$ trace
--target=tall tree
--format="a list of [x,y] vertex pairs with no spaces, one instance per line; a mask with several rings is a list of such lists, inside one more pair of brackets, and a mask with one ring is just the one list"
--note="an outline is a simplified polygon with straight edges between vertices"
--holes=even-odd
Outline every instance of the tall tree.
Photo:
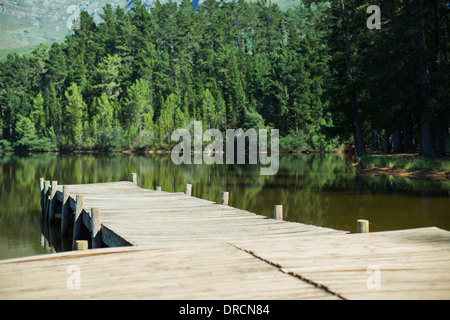
[[144,79],[140,79],[135,82],[128,90],[123,106],[124,117],[126,125],[136,127],[138,130],[149,129],[152,124],[154,113],[153,106],[153,94],[151,89],[150,82]]
[[76,148],[81,146],[83,134],[83,114],[86,109],[86,105],[76,83],[72,83],[70,87],[66,90],[65,95],[65,105],[63,117],[63,144],[67,147],[72,147]]
[[353,81],[353,72],[351,60],[350,43],[349,33],[348,28],[348,21],[344,0],[339,0],[342,17],[343,39],[345,47],[345,54],[346,68],[345,75],[347,83],[350,89],[350,100],[351,108],[353,116],[353,128],[354,142],[357,155],[360,156],[365,153],[364,144],[362,136],[360,115],[359,113],[357,101],[357,94],[355,85]]
[[423,24],[423,0],[417,0],[415,6],[415,37],[417,60],[417,74],[418,96],[418,104],[421,106],[420,111],[420,155],[429,157],[433,155],[433,148],[431,128],[431,114],[429,97],[428,76],[428,68],[426,58],[426,51],[425,38]]

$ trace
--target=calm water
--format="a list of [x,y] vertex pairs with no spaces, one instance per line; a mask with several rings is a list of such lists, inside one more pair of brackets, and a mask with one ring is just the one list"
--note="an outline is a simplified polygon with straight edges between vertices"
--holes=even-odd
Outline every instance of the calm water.
[[138,172],[138,186],[151,189],[160,184],[164,191],[182,192],[186,183],[192,183],[194,196],[218,202],[220,191],[230,191],[230,205],[273,218],[273,205],[283,204],[285,220],[300,222],[356,232],[356,219],[369,219],[371,231],[379,231],[434,226],[450,230],[450,181],[436,182],[387,177],[369,177],[356,175],[353,167],[341,155],[290,155],[280,156],[280,170],[276,176],[260,176],[259,166],[241,165],[174,165],[167,155],[153,155],[145,156],[118,154],[96,155],[68,155],[48,154],[26,155],[0,154],[0,259],[33,255],[63,250],[64,245],[58,235],[60,230],[48,229],[41,221],[38,180],[41,176],[49,180],[58,180],[59,184],[74,184],[130,180],[130,172]]

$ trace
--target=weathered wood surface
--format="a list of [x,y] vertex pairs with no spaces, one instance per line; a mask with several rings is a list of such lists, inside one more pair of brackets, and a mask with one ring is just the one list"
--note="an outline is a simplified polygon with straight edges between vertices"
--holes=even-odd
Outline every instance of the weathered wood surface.
[[[297,223],[271,219],[242,210],[189,196],[184,193],[172,193],[141,189],[131,182],[112,183],[83,185],[69,185],[70,195],[68,202],[71,210],[76,210],[76,195],[83,199],[82,219],[89,230],[92,222],[90,218],[91,208],[98,208],[101,213],[101,233],[103,242],[115,246],[134,245],[127,247],[68,252],[27,258],[0,261],[0,299],[90,299],[303,299],[450,299],[450,232],[435,228],[425,228],[399,231],[351,234],[347,232]],[[80,272],[80,289],[70,289],[67,283],[73,266]],[[64,201],[63,186],[58,186],[57,199]]]
[[[294,233],[309,234],[342,234],[347,232],[296,223],[277,221],[240,209],[218,204],[214,202],[189,196],[183,193],[172,193],[143,189],[130,182],[119,182],[85,185],[69,185],[71,198],[75,199],[77,195],[83,195],[84,217],[86,226],[90,229],[89,216],[91,207],[100,208],[102,225],[117,234],[132,245],[137,246],[143,246],[173,243],[189,243],[209,241],[223,242],[248,239],[275,237],[286,237]],[[62,186],[58,186],[57,199],[63,200]],[[75,202],[71,201],[71,208],[75,211]]]
[[243,249],[255,256],[275,264],[284,272],[321,285],[336,294],[349,299],[450,299],[450,232],[434,227],[398,231],[352,234],[336,236],[328,235],[317,237],[300,237],[286,238],[281,242],[257,240],[235,243],[233,244]]
[[[229,245],[216,243],[197,246],[173,246],[157,248],[128,247],[92,250],[48,255],[40,259],[24,259],[20,262],[0,263],[0,271],[3,279],[0,283],[0,299],[7,299],[205,299],[337,299],[336,296],[281,272],[276,268],[248,254]],[[79,269],[80,281],[79,289],[73,289],[69,271],[75,267]]]

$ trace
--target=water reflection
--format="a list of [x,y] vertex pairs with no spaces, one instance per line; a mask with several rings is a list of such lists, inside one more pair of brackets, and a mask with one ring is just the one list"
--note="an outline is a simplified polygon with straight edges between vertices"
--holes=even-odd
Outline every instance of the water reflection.
[[193,184],[193,196],[219,202],[220,191],[230,191],[230,205],[256,213],[272,217],[274,204],[283,204],[284,216],[286,220],[356,232],[356,219],[370,219],[372,231],[390,230],[429,226],[436,226],[449,230],[450,226],[449,196],[450,181],[440,182],[413,180],[384,176],[378,177],[358,176],[349,162],[339,155],[280,155],[280,169],[276,176],[261,176],[259,165],[174,165],[170,160],[170,155],[82,154],[45,154],[25,155],[1,154],[0,159],[0,259],[71,249],[71,243],[61,239],[59,228],[55,229],[42,222],[38,189],[39,178],[44,177],[48,180],[58,180],[59,184],[73,184],[130,180],[130,172],[137,172],[139,187],[153,189],[160,185],[164,191],[183,192],[185,183]]

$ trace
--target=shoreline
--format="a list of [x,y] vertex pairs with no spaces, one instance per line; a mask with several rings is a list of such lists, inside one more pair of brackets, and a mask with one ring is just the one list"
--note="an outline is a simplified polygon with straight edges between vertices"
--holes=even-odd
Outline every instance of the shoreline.
[[425,159],[420,157],[418,153],[404,153],[402,154],[367,154],[358,159],[356,163],[352,163],[358,174],[365,175],[372,175],[376,176],[385,175],[415,179],[421,179],[445,181],[450,180],[450,171],[448,165],[441,165],[448,162],[448,157],[437,159]]
[[[401,177],[413,179],[420,179],[444,181],[450,181],[450,170],[427,168],[420,168],[404,169],[393,166],[367,165],[362,164],[360,158],[357,162],[352,164],[355,169],[357,174],[369,176],[386,176]],[[0,153],[28,154],[26,153],[42,154],[120,154],[137,155],[154,154],[167,155],[172,152],[168,150],[143,150],[139,151],[127,149],[129,150],[112,151],[92,150],[74,150],[70,151],[66,150],[52,151],[48,151],[44,152],[40,151],[22,151],[20,152],[11,150],[5,151],[0,151]],[[318,152],[279,151],[279,155],[290,155],[325,154],[340,154],[345,155],[345,152],[339,151]],[[419,156],[416,154],[400,154],[396,155],[392,154],[389,155],[379,154],[366,155],[366,156],[373,157],[406,158],[412,159]]]
[[382,167],[364,167],[359,164],[353,164],[358,174],[365,175],[371,175],[376,176],[387,175],[397,177],[401,177],[415,179],[440,180],[444,181],[446,180],[450,180],[450,172],[445,170],[436,170],[432,169],[424,170],[399,170],[394,168]]
[[[80,149],[81,150],[62,150],[42,151],[20,150],[0,150],[0,154],[4,153],[5,154],[30,154],[28,153],[37,154],[171,154],[173,150],[132,150],[128,149],[124,150],[104,150],[88,149],[84,150]],[[283,155],[291,154],[294,155],[302,155],[315,154],[319,155],[328,154],[340,154],[344,155],[346,153],[340,150],[334,151],[322,151],[324,152],[316,151],[287,151],[283,150],[278,152],[278,154]],[[269,151],[262,152],[255,152],[258,153],[267,154],[272,153]],[[207,153],[205,150],[198,153]],[[191,151],[192,154],[197,153],[196,151]],[[246,149],[245,154],[250,154]],[[222,152],[224,155],[225,153],[223,150]]]

